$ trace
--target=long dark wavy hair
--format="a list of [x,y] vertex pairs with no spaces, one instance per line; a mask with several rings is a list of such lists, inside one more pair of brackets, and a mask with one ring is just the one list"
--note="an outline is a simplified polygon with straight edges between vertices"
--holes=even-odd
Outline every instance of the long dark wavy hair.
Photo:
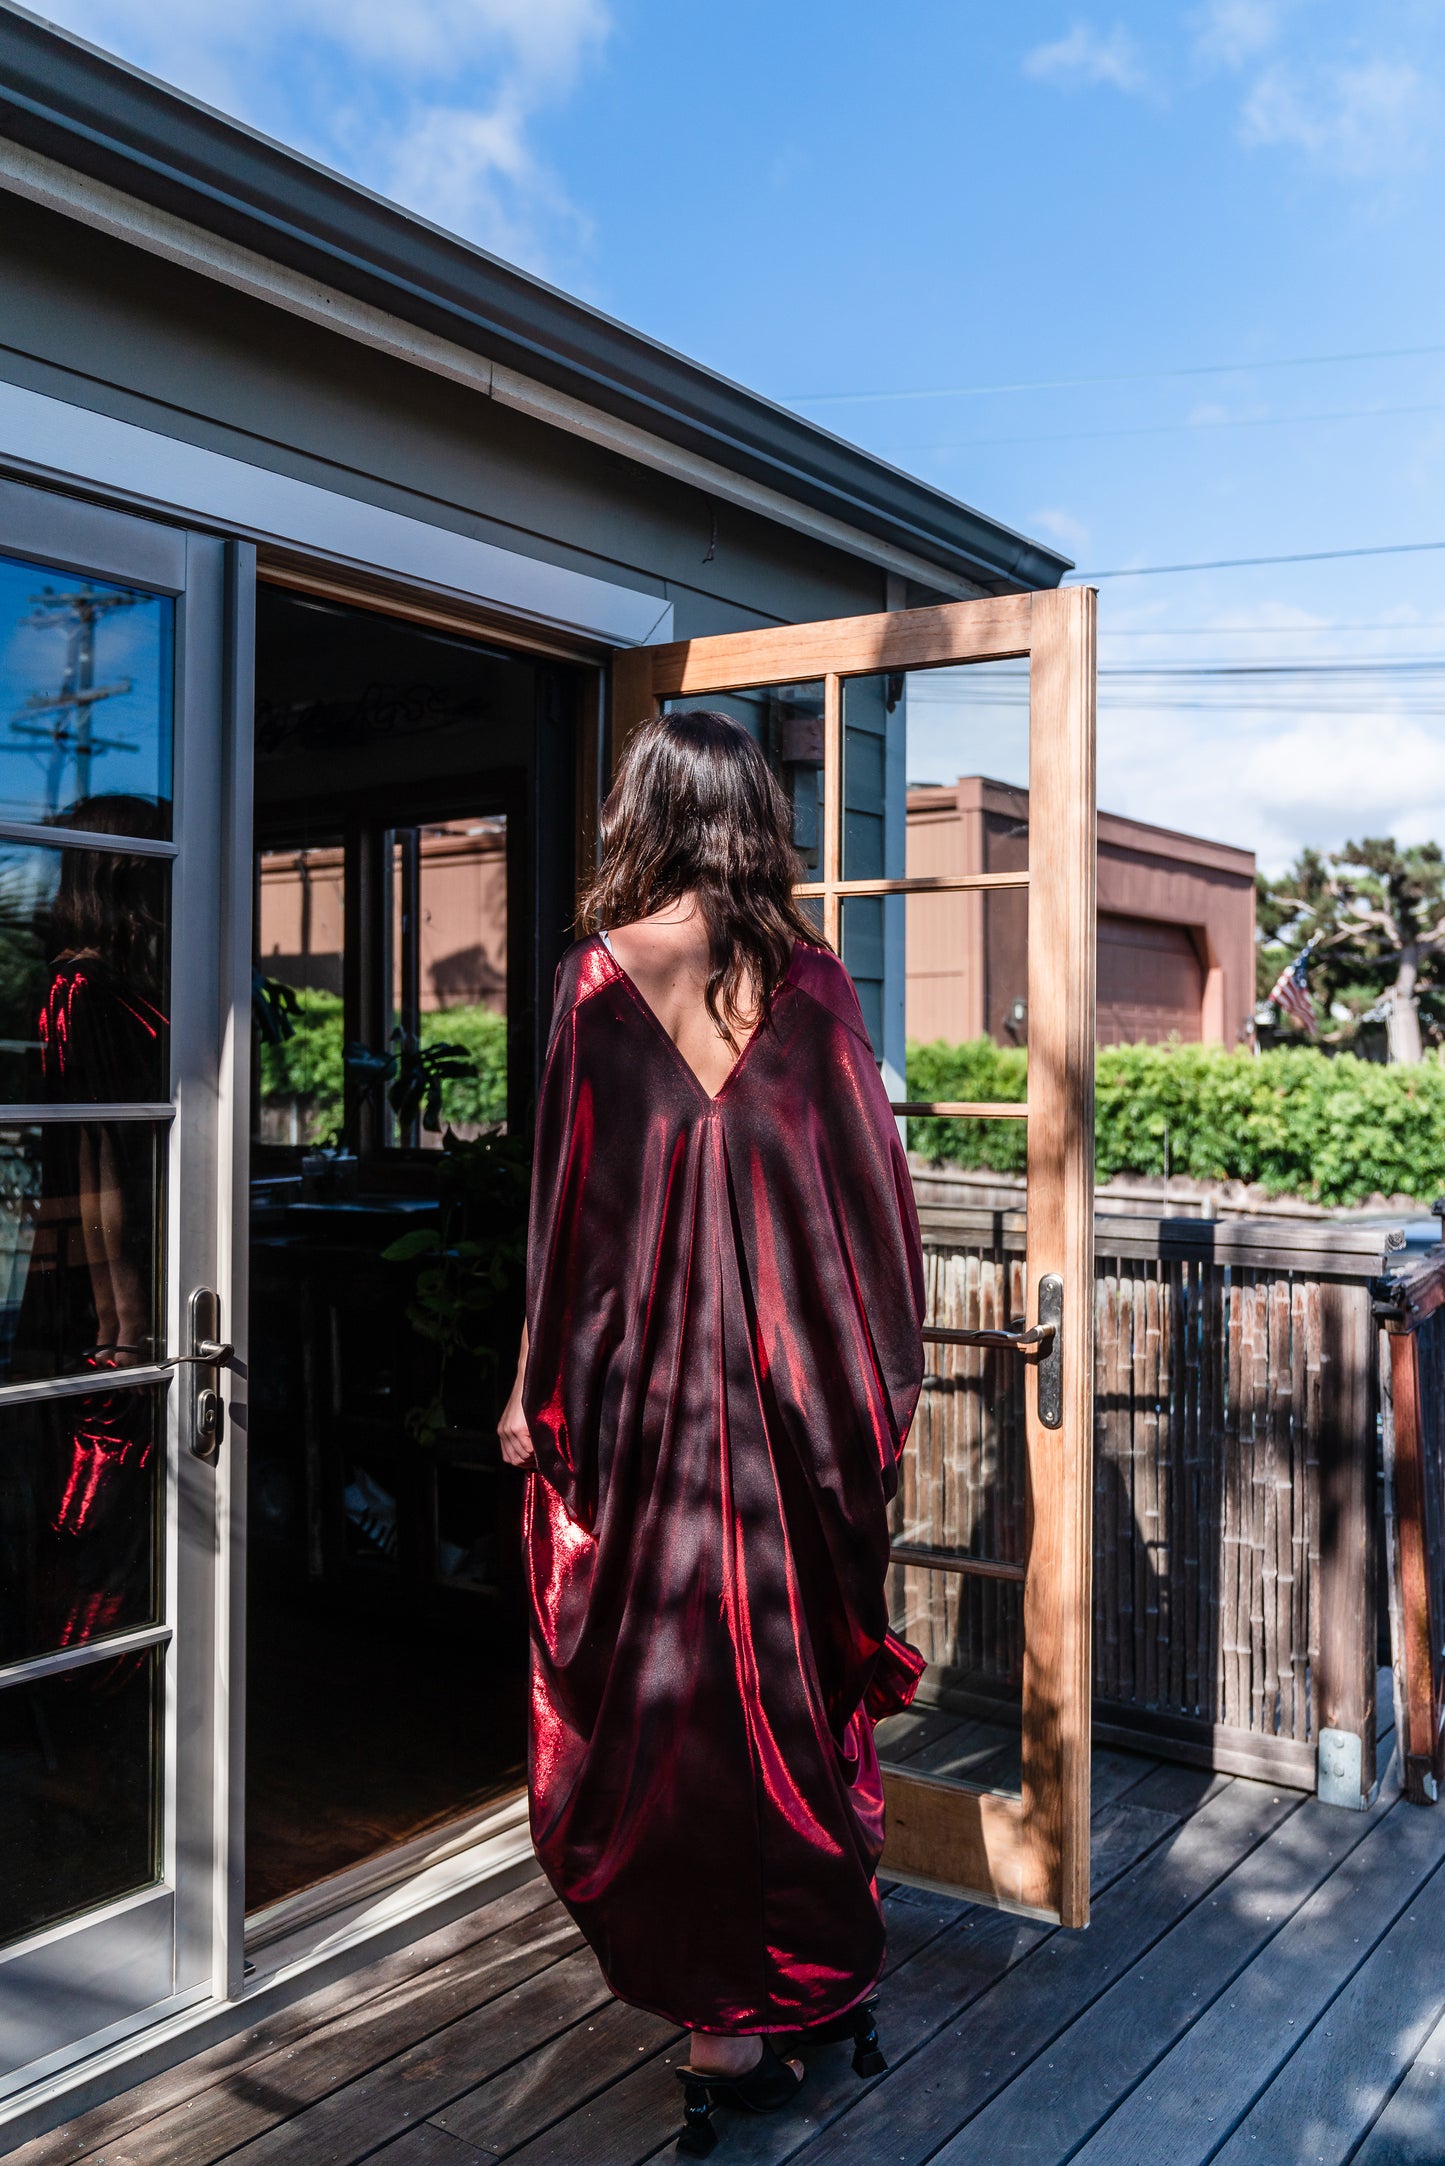
[[734,1046],[739,1025],[765,1022],[799,941],[818,948],[828,945],[800,908],[792,890],[798,874],[788,801],[753,737],[725,713],[686,709],[651,718],[632,735],[602,812],[600,869],[580,905],[580,923],[590,932],[634,924],[693,892],[707,930],[710,954],[706,1004],[721,1034]]
[[[78,847],[62,852],[59,882],[49,911],[48,940],[54,961],[86,954],[99,957],[121,980],[132,980],[136,990],[164,998],[168,872],[165,860],[125,851],[123,845],[117,854]],[[81,800],[66,814],[65,827],[121,837],[152,837],[162,832],[156,804],[118,792]]]

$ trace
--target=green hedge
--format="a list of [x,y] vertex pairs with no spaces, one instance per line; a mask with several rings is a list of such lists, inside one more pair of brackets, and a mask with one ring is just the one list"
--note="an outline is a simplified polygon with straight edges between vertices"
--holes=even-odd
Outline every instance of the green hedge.
[[[1257,1183],[1268,1192],[1342,1206],[1363,1201],[1374,1193],[1410,1195],[1426,1202],[1445,1189],[1445,1067],[1431,1059],[1416,1067],[1391,1067],[1305,1047],[1276,1048],[1259,1055],[1174,1043],[1100,1048],[1097,1067],[1097,1167],[1101,1180],[1117,1173],[1163,1174],[1172,1173]],[[301,993],[294,1037],[260,1051],[263,1098],[302,1101],[309,1135],[325,1139],[341,1124],[343,1094],[342,1002],[333,994]],[[984,1040],[909,1045],[909,1096],[935,1100],[1021,1101],[1027,1092],[1027,1053]],[[423,1041],[460,1044],[477,1064],[477,1075],[445,1086],[444,1119],[457,1125],[496,1125],[506,1114],[506,1020],[480,1006],[429,1013],[422,1020]],[[1017,1174],[1025,1169],[1023,1123],[909,1120],[908,1146],[932,1161]]]
[[[1376,1193],[1431,1199],[1445,1188],[1445,1068],[1432,1059],[1413,1067],[1388,1066],[1304,1047],[1270,1049],[1260,1055],[1173,1043],[1099,1048],[1097,1068],[1097,1167],[1100,1180],[1117,1173],[1161,1174],[1167,1169],[1176,1174],[1257,1183],[1271,1194],[1296,1196],[1331,1205],[1360,1203]],[[914,1099],[1021,1100],[1026,1094],[1026,1053],[983,1040],[909,1045],[908,1092]],[[909,1146],[930,1160],[1001,1171],[1024,1171],[1023,1124],[910,1120]]]
[[[299,1100],[306,1110],[305,1132],[316,1140],[327,1140],[342,1124],[344,1097],[344,1030],[341,998],[323,991],[301,991],[292,1036],[278,1044],[261,1046],[261,1093],[264,1102]],[[448,1081],[443,1090],[444,1123],[487,1126],[506,1120],[507,1038],[505,1018],[479,1005],[424,1014],[420,1022],[423,1045],[441,1041],[460,1046],[476,1062],[476,1076]]]
[[477,1073],[473,1078],[450,1080],[443,1087],[442,1111],[444,1124],[491,1126],[505,1121],[507,1110],[507,1018],[479,1005],[424,1014],[421,1019],[422,1046],[442,1041],[459,1046],[476,1063]]
[[296,994],[297,1012],[292,1018],[293,1034],[277,1044],[262,1043],[260,1051],[260,1092],[263,1103],[299,1101],[306,1114],[302,1129],[307,1141],[326,1142],[342,1122],[344,1094],[344,1037],[342,998],[329,992],[301,990]]

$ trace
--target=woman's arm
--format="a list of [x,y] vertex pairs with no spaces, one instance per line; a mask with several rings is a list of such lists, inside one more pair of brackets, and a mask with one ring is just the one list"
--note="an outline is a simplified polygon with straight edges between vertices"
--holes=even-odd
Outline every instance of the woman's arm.
[[498,1432],[503,1458],[508,1465],[520,1468],[535,1468],[535,1455],[522,1404],[522,1388],[529,1347],[528,1327],[524,1321],[521,1335],[520,1348],[513,1387],[498,1424]]

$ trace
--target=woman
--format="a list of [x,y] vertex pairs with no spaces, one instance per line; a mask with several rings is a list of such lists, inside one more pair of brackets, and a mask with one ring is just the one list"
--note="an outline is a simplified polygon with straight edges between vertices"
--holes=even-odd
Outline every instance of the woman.
[[724,715],[693,711],[653,719],[634,735],[602,817],[602,864],[583,911],[595,932],[564,956],[538,1113],[528,1276],[528,1332],[499,1432],[508,1462],[533,1469],[526,1510],[533,1620],[532,1828],[539,1858],[619,1996],[692,2029],[685,2149],[711,2148],[710,2104],[782,2105],[803,2077],[770,2043],[781,2034],[855,2035],[864,2072],[883,2067],[870,2015],[885,1939],[873,1875],[882,1844],[882,1792],[870,1721],[910,1699],[922,1661],[886,1634],[887,1505],[921,1380],[922,1257],[908,1171],[850,978],[794,900],[788,805],[751,736]]

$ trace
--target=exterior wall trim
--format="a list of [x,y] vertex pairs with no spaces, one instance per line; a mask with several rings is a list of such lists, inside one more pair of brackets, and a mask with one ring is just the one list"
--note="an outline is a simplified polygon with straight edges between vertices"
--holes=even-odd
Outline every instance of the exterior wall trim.
[[986,590],[951,569],[896,545],[468,349],[16,143],[0,137],[0,188],[388,356],[465,386],[474,392],[713,496],[952,598],[976,598]]
[[516,620],[567,632],[605,646],[625,647],[668,640],[672,633],[673,605],[657,596],[556,565],[9,383],[0,383],[0,464],[19,476],[103,490],[136,508],[184,519],[240,538],[282,546],[346,570],[389,573],[470,604],[484,601]]

